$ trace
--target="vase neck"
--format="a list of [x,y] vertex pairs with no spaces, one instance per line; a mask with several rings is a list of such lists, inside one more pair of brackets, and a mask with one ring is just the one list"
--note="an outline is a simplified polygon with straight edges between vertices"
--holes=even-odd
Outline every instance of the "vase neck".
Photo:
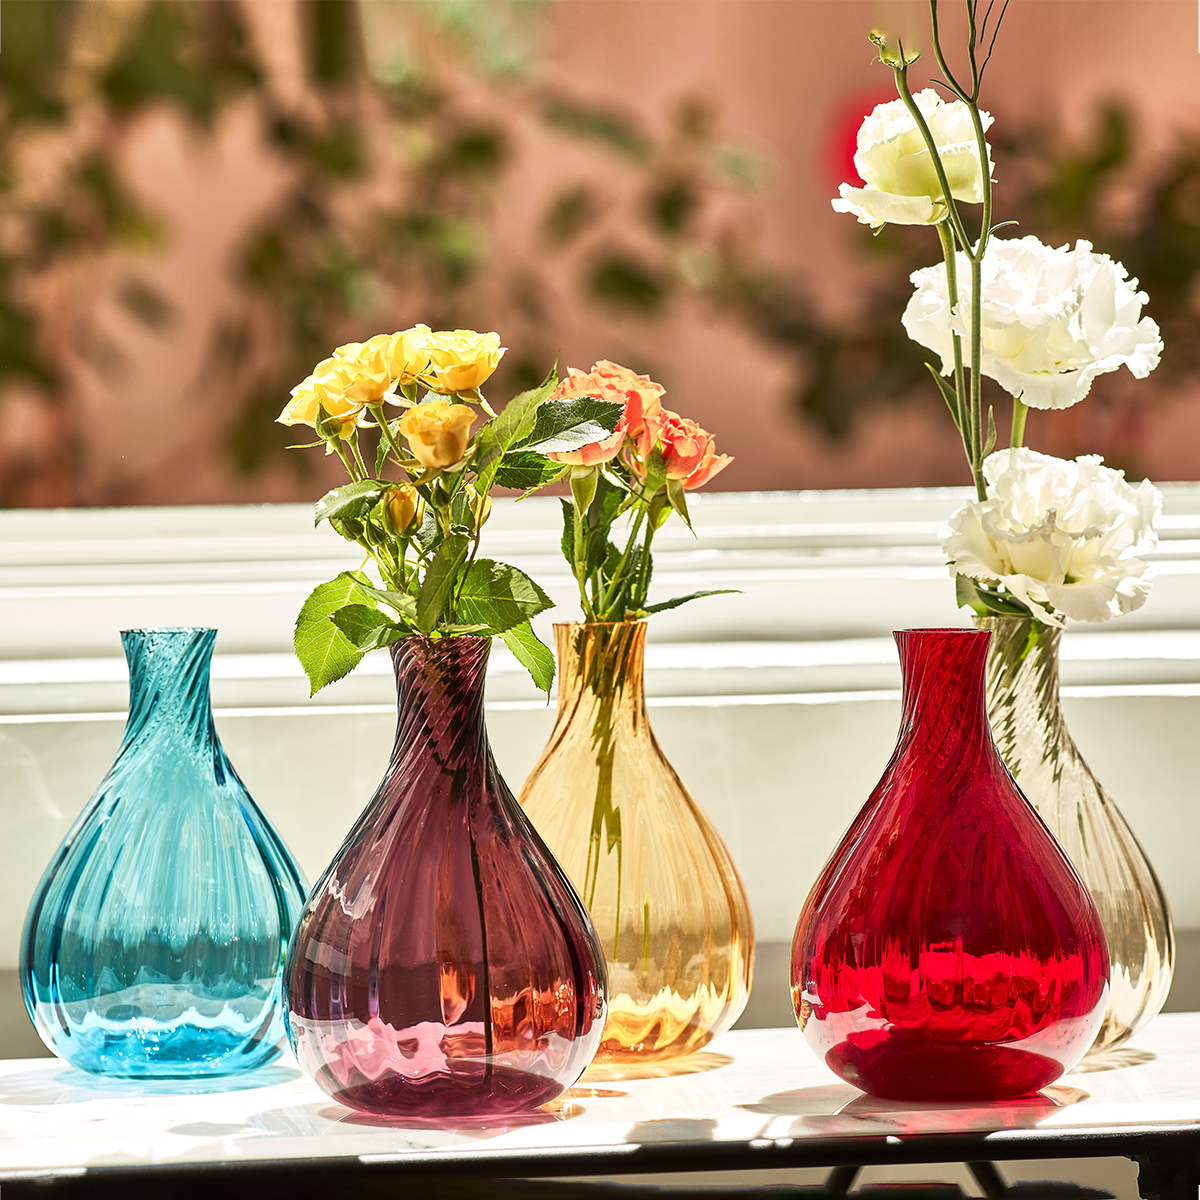
[[217,630],[198,628],[124,630],[121,636],[129,670],[130,688],[129,711],[122,746],[127,746],[146,735],[170,735],[184,742],[199,743],[215,738],[212,719],[210,692],[210,665]]
[[559,671],[558,722],[576,715],[594,717],[603,709],[610,725],[627,725],[636,730],[645,730],[644,660],[646,627],[644,622],[555,624],[556,643]]
[[989,736],[985,702],[985,664],[989,636],[988,632],[960,629],[899,630],[894,635],[899,650],[903,680],[902,743],[933,752],[952,743],[965,746],[986,741]]
[[431,754],[441,765],[463,770],[476,757],[467,752],[474,746],[482,751],[486,744],[483,703],[486,666],[492,641],[488,638],[465,636],[434,640],[412,635],[389,647],[397,681],[398,719],[394,761],[410,753]]
[[976,626],[991,633],[987,671],[987,701],[989,714],[998,740],[1003,742],[1006,731],[1019,730],[1042,748],[1068,739],[1060,698],[1059,658],[1062,630],[1030,618],[1008,617],[976,617]]

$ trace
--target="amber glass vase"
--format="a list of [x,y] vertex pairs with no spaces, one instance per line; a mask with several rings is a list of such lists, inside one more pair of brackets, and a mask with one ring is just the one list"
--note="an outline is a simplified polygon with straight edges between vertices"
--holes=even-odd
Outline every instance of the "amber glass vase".
[[994,738],[1013,777],[1057,838],[1091,892],[1105,928],[1109,950],[1111,990],[1104,1020],[1092,1049],[1093,1055],[1119,1046],[1156,1015],[1165,1003],[1173,974],[1174,942],[1171,918],[1163,890],[1148,859],[1125,820],[1081,756],[1066,726],[1059,694],[1059,649],[1062,631],[1025,617],[977,617],[977,625],[992,632],[987,665],[987,706]]
[[644,700],[643,667],[646,628],[643,622],[558,624],[555,628],[559,667],[559,696],[556,722],[548,745],[524,787],[520,803],[584,899],[602,942],[608,970],[609,1006],[597,1062],[629,1065],[667,1059],[697,1051],[736,1020],[747,1002],[752,975],[753,929],[744,888],[723,842],[663,754],[650,727]]

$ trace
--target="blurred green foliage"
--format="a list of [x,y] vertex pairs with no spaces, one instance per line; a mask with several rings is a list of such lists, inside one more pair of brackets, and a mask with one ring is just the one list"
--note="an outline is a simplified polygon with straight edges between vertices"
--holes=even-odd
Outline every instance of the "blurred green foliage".
[[[53,398],[63,383],[43,344],[26,284],[54,265],[121,245],[154,253],[172,234],[161,218],[140,208],[119,176],[113,150],[136,115],[154,105],[172,105],[202,138],[230,102],[250,99],[258,116],[264,148],[287,164],[287,184],[267,215],[247,232],[234,267],[261,320],[230,312],[211,332],[206,382],[240,397],[226,443],[237,467],[251,473],[291,440],[274,422],[290,387],[337,343],[374,332],[402,310],[440,327],[504,328],[510,345],[500,389],[538,382],[557,354],[555,297],[564,279],[580,303],[644,323],[688,296],[745,325],[794,364],[796,411],[830,438],[846,437],[872,406],[905,401],[940,404],[924,373],[924,353],[905,337],[899,318],[910,293],[907,273],[938,258],[928,230],[890,227],[877,236],[846,228],[876,268],[855,318],[832,321],[808,287],[767,265],[737,218],[713,218],[719,193],[761,186],[770,172],[760,155],[722,140],[710,107],[685,100],[658,137],[629,116],[541,85],[532,69],[548,5],[540,0],[373,0],[370,13],[353,0],[303,0],[305,103],[281,102],[236,0],[160,0],[114,6],[125,22],[99,50],[93,22],[106,0],[41,0],[5,6],[0,78],[0,383],[24,378]],[[1048,242],[1085,237],[1126,264],[1152,297],[1147,311],[1162,325],[1167,349],[1157,380],[1200,372],[1200,138],[1184,139],[1154,167],[1133,169],[1137,141],[1128,111],[1112,105],[1099,112],[1089,137],[1076,145],[1049,124],[1026,127],[993,145],[1004,164],[995,211]],[[515,166],[520,124],[585,149],[588,168],[565,167],[540,216],[540,236],[520,259],[497,257],[495,205]],[[16,154],[32,132],[74,130],[70,160],[50,190],[22,188]],[[116,297],[148,330],[166,330],[176,321],[173,305],[133,274],[117,286]],[[479,282],[496,262],[504,262],[502,286],[481,293]],[[366,26],[387,16],[389,39]]]

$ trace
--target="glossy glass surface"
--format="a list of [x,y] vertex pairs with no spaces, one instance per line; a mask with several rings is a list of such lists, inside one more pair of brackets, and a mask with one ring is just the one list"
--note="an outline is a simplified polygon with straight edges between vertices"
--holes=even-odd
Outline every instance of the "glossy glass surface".
[[322,1089],[349,1107],[380,1116],[485,1116],[530,1110],[556,1097],[582,1074],[598,1044],[605,1012],[603,959],[591,923],[569,883],[521,811],[496,768],[484,727],[483,689],[490,640],[468,636],[434,641],[413,637],[392,646],[399,691],[399,717],[394,752],[380,787],[312,893],[293,940],[286,971],[290,1037],[300,1063]]
[[1083,1057],[1102,1022],[1108,996],[1108,954],[1100,919],[1090,896],[1063,852],[1004,767],[988,729],[983,676],[989,633],[969,630],[912,630],[896,633],[904,678],[904,708],[898,744],[879,784],[822,872],[801,913],[793,943],[792,992],[799,1023],[813,1048],[840,1077],[876,1096],[927,1101],[1008,1099],[1030,1094],[1049,1084]]
[[753,929],[745,891],[723,842],[662,753],[651,730],[644,701],[643,668],[646,626],[630,623],[556,625],[560,692],[556,723],[547,746],[522,791],[521,804],[575,884],[592,914],[608,963],[609,1011],[597,1062],[635,1064],[670,1058],[696,1051],[736,1020],[748,999],[752,971]]
[[109,1075],[164,1078],[223,1074],[257,1067],[276,1057],[285,1043],[281,1001],[281,964],[307,888],[297,866],[231,766],[215,733],[209,698],[209,670],[215,631],[210,629],[129,630],[121,634],[130,671],[130,711],[116,761],[60,846],[33,897],[21,941],[21,979],[29,1016],[49,1048],[76,1067]]
[[990,723],[999,750],[1019,786],[1053,832],[1092,894],[1105,928],[1110,958],[1110,996],[1093,1051],[1100,1054],[1123,1043],[1160,1011],[1167,999],[1174,968],[1174,934],[1166,898],[1152,867],[1125,820],[1081,756],[1067,728],[1060,703],[1058,662],[1062,631],[1028,619],[993,617],[976,619],[977,626],[992,631],[987,670],[987,700]]

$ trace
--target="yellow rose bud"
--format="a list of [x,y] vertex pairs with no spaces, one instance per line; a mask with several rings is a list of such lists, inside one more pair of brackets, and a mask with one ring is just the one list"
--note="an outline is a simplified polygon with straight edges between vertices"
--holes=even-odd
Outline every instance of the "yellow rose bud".
[[468,491],[471,509],[474,520],[474,526],[477,531],[486,523],[492,508],[492,498],[486,494],[481,497],[473,486],[469,486]]
[[440,399],[413,406],[399,420],[398,427],[414,456],[426,469],[440,469],[454,465],[464,457],[470,435],[470,427],[477,415],[470,407]]
[[396,533],[402,532],[412,523],[422,521],[424,510],[424,501],[416,489],[408,485],[402,485],[391,490],[387,495],[385,507]]
[[470,330],[457,330],[452,332],[440,332],[429,335],[425,345],[430,361],[426,375],[435,389],[450,393],[470,392],[479,388],[495,371],[506,349],[500,346],[500,339],[497,333],[480,334]]

